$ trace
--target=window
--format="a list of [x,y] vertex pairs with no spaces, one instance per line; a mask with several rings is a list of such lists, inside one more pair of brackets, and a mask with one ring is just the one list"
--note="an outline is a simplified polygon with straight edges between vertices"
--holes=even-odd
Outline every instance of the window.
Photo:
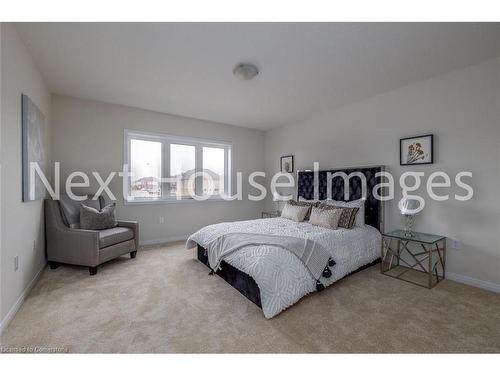
[[[206,174],[203,179],[203,194],[210,194],[211,185],[213,190],[212,194],[221,195],[225,193],[224,185],[225,157],[225,151],[223,148],[209,147],[203,147],[203,170]],[[208,181],[209,177],[211,177],[213,181]]]
[[162,146],[161,142],[149,141],[137,139],[131,139],[130,144],[130,170],[134,177],[130,189],[130,195],[134,197],[145,198],[161,198],[161,186],[160,182],[161,178],[161,154]]
[[128,202],[166,201],[191,200],[194,195],[208,197],[212,199],[230,195],[231,157],[231,147],[229,143],[215,141],[125,130],[125,148],[124,162],[128,167],[131,175],[124,179],[124,188]]
[[176,177],[180,183],[174,182],[169,183],[168,195],[175,197],[178,193],[181,196],[185,197],[189,196],[188,185],[189,179],[196,169],[195,167],[196,163],[196,147],[191,145],[174,144],[170,144],[170,177]]

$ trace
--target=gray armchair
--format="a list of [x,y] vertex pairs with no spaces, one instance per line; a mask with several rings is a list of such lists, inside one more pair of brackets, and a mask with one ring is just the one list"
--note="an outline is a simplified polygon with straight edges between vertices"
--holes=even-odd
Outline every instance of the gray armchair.
[[137,221],[118,221],[118,227],[102,230],[87,230],[77,229],[79,225],[79,209],[81,203],[99,209],[104,208],[104,200],[102,196],[96,201],[89,200],[82,202],[73,201],[68,196],[61,196],[60,201],[45,199],[45,222],[47,255],[50,268],[53,269],[58,267],[60,263],[85,266],[89,268],[90,275],[95,275],[99,265],[122,255],[129,253],[131,258],[135,258],[138,247],[139,228]]

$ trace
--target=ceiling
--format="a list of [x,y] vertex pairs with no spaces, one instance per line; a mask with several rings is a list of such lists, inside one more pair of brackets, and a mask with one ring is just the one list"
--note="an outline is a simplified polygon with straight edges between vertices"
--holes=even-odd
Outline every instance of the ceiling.
[[[320,112],[353,103],[377,94],[500,55],[500,24],[456,24],[306,23],[100,23],[69,24],[65,23],[23,23],[16,26],[52,92],[240,126],[265,129],[296,123]],[[232,74],[233,67],[240,62],[255,63],[261,73],[252,81],[239,81]]]

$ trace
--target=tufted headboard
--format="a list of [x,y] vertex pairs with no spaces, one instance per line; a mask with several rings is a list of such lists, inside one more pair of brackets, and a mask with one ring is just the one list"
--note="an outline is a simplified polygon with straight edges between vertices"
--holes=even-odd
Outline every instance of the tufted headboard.
[[[382,182],[380,176],[376,177],[376,173],[384,170],[384,166],[376,166],[372,167],[357,167],[342,169],[323,170],[318,172],[318,187],[319,192],[318,199],[323,200],[327,199],[327,173],[343,172],[348,175],[358,172],[363,174],[366,178],[365,224],[370,225],[383,232],[383,202],[377,199],[373,195],[373,188],[378,184]],[[309,200],[315,199],[314,194],[314,171],[297,171],[297,199],[301,198]],[[331,199],[340,201],[344,201],[344,182],[341,176],[335,176],[331,182]],[[352,176],[349,181],[349,201],[360,199],[362,196],[362,185],[360,177]],[[379,191],[379,194],[383,195],[383,193]]]

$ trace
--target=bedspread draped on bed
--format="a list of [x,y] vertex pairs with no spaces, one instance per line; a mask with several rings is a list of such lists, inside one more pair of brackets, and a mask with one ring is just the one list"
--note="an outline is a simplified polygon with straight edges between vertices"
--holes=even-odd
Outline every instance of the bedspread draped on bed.
[[[378,230],[370,226],[357,226],[352,229],[341,229],[333,230],[312,225],[306,222],[298,223],[284,218],[273,218],[214,224],[203,228],[189,237],[186,244],[186,248],[192,248],[198,244],[204,247],[209,243],[223,234],[234,233],[256,233],[307,238],[320,243],[329,251],[336,264],[332,269],[332,276],[328,278],[321,278],[321,282],[326,286],[330,285],[356,269],[377,259],[380,255],[381,236]],[[266,318],[271,318],[295,303],[304,296],[316,290],[316,282],[298,259],[287,251],[273,246],[261,245],[246,247],[229,255],[225,261],[253,278],[259,287],[261,295],[262,309]]]

